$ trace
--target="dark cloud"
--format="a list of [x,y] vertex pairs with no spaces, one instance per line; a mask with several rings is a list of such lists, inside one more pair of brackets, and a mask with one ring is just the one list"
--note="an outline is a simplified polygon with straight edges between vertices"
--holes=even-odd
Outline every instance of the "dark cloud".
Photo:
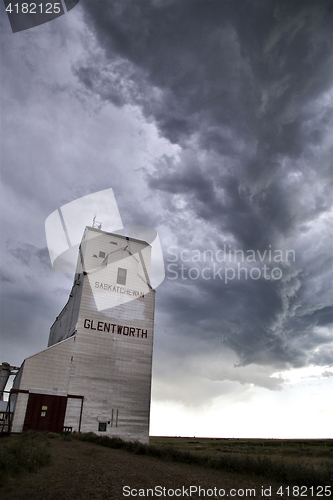
[[1,270],[0,273],[0,278],[1,282],[6,283],[15,283],[15,280],[14,280],[5,272]]
[[[8,252],[13,256],[15,260],[27,267],[36,266],[39,264],[44,267],[44,271],[45,270],[51,271],[52,269],[50,261],[49,252],[47,247],[42,248],[38,248],[33,245],[20,242],[19,246],[15,248],[12,247],[13,243],[11,241],[7,241]],[[32,261],[36,261],[33,264]]]
[[[304,259],[305,248],[296,239],[303,224],[315,224],[319,217],[330,209],[332,182],[330,172],[328,92],[332,85],[331,72],[332,63],[331,36],[332,3],[328,2],[226,2],[193,0],[162,2],[143,1],[83,3],[87,17],[106,56],[105,61],[76,67],[76,74],[90,91],[118,105],[128,103],[139,105],[146,115],[154,120],[163,136],[183,147],[180,159],[162,158],[153,173],[146,174],[148,185],[164,203],[165,218],[180,248],[222,248],[225,243],[242,250],[289,249],[296,245],[298,261],[281,265],[283,280],[235,280],[225,284],[218,281],[179,279],[164,287],[162,308],[171,313],[170,328],[176,325],[186,335],[218,337],[238,354],[240,363],[272,364],[277,366],[306,365],[313,349],[330,341],[325,334],[315,333],[316,328],[330,325],[328,289],[321,272],[328,272],[326,259],[328,240]],[[309,298],[309,286],[315,275],[318,296]]]
[[[157,289],[155,371],[168,397],[187,402],[197,400],[192,378],[198,376],[206,381],[200,388],[200,402],[235,389],[234,381],[279,390],[281,381],[269,377],[274,369],[332,364],[331,333],[331,228],[329,223],[332,187],[331,163],[332,7],[331,1],[173,0],[101,0],[97,2],[83,1],[73,13],[32,32],[3,37],[3,126],[3,177],[6,214],[2,230],[5,260],[3,273],[4,319],[8,338],[23,339],[11,362],[19,364],[28,351],[30,355],[46,346],[48,329],[63,306],[72,278],[55,274],[50,265],[44,234],[44,221],[52,211],[77,198],[112,186],[125,224],[156,226],[163,244],[167,266],[171,246],[179,252],[232,250],[261,252],[295,250],[295,260],[272,262],[268,257],[239,263],[248,270],[265,265],[281,269],[281,279],[250,278],[232,279],[183,279],[167,270],[167,280]],[[213,262],[178,262],[186,267],[213,273]],[[214,262],[225,277],[226,268],[237,269],[238,262]],[[170,374],[170,365],[174,369],[168,389],[162,383]],[[182,388],[175,389],[180,379],[186,379]],[[81,12],[84,20],[74,21]],[[119,110],[128,114],[126,122]]]
[[[231,201],[227,215],[232,213],[233,204],[245,204],[238,189],[251,197],[251,204],[244,207],[242,220],[230,221],[234,227],[251,226],[258,235],[270,231],[289,232],[299,221],[289,205],[296,193],[282,185],[286,172],[285,161],[289,160],[288,171],[303,171],[304,165],[293,165],[298,159],[303,162],[309,130],[303,130],[310,117],[314,118],[319,110],[306,110],[306,105],[322,95],[331,85],[331,53],[329,49],[330,3],[295,2],[289,9],[282,2],[250,3],[244,2],[241,7],[229,2],[185,1],[157,4],[147,1],[139,4],[131,2],[101,2],[98,7],[90,3],[85,6],[96,26],[96,34],[107,54],[110,66],[109,71],[97,64],[76,70],[84,83],[95,92],[117,104],[125,102],[138,103],[147,115],[152,116],[165,136],[181,144],[196,133],[199,146],[221,153],[221,164],[213,171],[205,164],[199,177],[195,168],[179,165],[173,170],[165,171],[160,166],[150,183],[151,187],[184,194],[194,190],[199,202],[206,193],[210,199],[205,199],[206,211],[219,215],[211,188],[207,191],[208,183],[229,182],[235,187],[228,191]],[[325,164],[317,164],[304,173],[305,177],[324,169]],[[225,175],[225,162],[235,175],[230,181]],[[243,142],[243,150],[235,152],[237,142]],[[250,244],[246,235],[239,234],[245,245]],[[319,132],[313,131],[315,140],[320,140]],[[89,83],[84,76],[84,72],[90,72]],[[118,93],[122,98],[115,98],[109,93]]]
[[[304,103],[315,98],[330,87],[330,24],[331,2],[295,2],[287,7],[281,2],[242,2],[241,6],[232,2],[180,1],[157,4],[149,1],[137,3],[132,1],[94,4],[86,2],[85,7],[96,27],[97,36],[111,61],[121,58],[126,66],[131,62],[133,74],[127,73],[127,86],[136,84],[131,98],[143,104],[145,110],[153,115],[164,134],[178,142],[185,135],[210,128],[223,125],[249,139],[260,139],[259,149],[271,153],[277,152],[298,155],[303,148],[298,136],[301,123],[299,115]],[[114,83],[104,79],[104,85],[100,84],[98,91],[116,91]],[[91,87],[93,78],[98,79],[96,74],[88,79]],[[155,87],[160,91],[156,97],[152,91]],[[146,86],[140,86],[144,78]]]

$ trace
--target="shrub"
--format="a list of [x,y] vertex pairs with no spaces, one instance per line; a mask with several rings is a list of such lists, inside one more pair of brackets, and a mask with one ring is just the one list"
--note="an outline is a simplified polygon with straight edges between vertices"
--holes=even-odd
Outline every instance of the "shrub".
[[48,449],[49,443],[46,435],[39,433],[31,433],[27,432],[17,436],[10,437],[9,439],[0,450],[0,484],[10,477],[15,475],[25,470],[30,472],[34,472],[43,465],[49,462],[50,458],[50,453]]

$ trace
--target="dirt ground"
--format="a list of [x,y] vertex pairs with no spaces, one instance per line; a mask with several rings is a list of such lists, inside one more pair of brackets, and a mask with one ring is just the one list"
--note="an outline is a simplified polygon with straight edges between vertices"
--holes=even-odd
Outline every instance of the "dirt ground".
[[[266,495],[262,494],[262,483],[260,479],[237,475],[190,465],[168,462],[148,456],[136,455],[124,450],[111,449],[78,440],[65,441],[59,438],[50,440],[51,462],[34,473],[21,475],[9,481],[0,491],[0,500],[99,500],[144,498],[192,498],[233,498],[237,499],[250,498],[291,499],[293,496],[275,494],[279,485],[272,486],[272,493],[269,497],[269,483],[265,480]],[[194,487],[205,489],[199,496]],[[154,495],[146,489],[160,487],[154,491]],[[246,490],[256,490],[251,492]]]

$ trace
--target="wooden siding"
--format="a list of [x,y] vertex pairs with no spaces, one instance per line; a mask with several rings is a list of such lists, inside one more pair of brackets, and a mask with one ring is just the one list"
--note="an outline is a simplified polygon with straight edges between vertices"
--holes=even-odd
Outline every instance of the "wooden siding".
[[[118,436],[127,440],[138,440],[147,444],[149,437],[149,427],[155,298],[155,293],[147,281],[150,271],[150,245],[141,241],[86,228],[81,245],[84,267],[79,260],[71,297],[56,326],[51,326],[50,343],[55,343],[52,347],[27,359],[22,370],[20,389],[47,391],[55,391],[84,396],[81,432],[91,431],[101,435]],[[81,409],[81,400],[68,399],[64,425],[77,430]],[[16,432],[23,426],[28,398],[23,394],[18,394],[14,420]],[[127,269],[126,285],[116,285],[118,267]],[[99,422],[106,422],[106,431],[98,431]],[[59,343],[57,341],[70,333],[75,335]],[[96,288],[96,282],[106,284],[110,287]],[[135,296],[128,291],[141,292],[141,296]],[[125,290],[112,290],[118,286]]]

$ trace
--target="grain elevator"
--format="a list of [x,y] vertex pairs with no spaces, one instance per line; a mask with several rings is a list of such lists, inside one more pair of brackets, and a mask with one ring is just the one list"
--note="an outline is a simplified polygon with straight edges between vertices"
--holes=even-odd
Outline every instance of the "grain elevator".
[[119,234],[104,231],[95,227],[86,227],[79,249],[78,261],[72,289],[67,302],[50,329],[48,348],[26,359],[23,363],[15,379],[10,400],[15,406],[11,432],[20,432],[30,429],[48,430],[58,432],[64,429],[119,437],[126,440],[137,440],[146,444],[149,439],[149,426],[154,325],[155,291],[150,284],[151,246],[145,241]]

